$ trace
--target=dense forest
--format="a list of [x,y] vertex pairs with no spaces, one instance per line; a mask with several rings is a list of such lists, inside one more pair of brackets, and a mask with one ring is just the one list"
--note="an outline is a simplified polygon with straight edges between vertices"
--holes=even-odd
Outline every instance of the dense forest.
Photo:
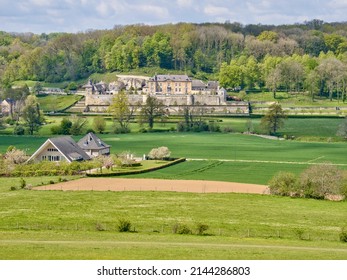
[[183,23],[154,26],[142,25],[116,26],[111,30],[92,30],[75,34],[63,33],[41,34],[0,32],[0,74],[2,88],[8,87],[16,80],[30,80],[50,82],[73,81],[89,77],[92,73],[127,72],[144,68],[175,72],[184,72],[199,79],[218,78],[223,86],[230,88],[241,88],[252,89],[266,87],[275,93],[279,89],[285,89],[289,91],[298,91],[319,92],[330,96],[337,93],[344,99],[347,82],[347,23],[326,23],[320,20],[313,20],[300,24],[275,26],[269,25],[245,25],[227,22],[223,24],[212,23],[198,24]]

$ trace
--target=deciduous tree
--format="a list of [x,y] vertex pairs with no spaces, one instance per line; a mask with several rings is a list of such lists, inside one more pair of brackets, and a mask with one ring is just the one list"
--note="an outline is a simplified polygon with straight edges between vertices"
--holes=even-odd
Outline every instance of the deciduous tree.
[[153,96],[148,96],[145,103],[142,107],[141,111],[140,118],[141,123],[147,123],[150,129],[153,129],[155,118],[162,116],[165,114],[164,107],[163,103],[155,97]]
[[280,104],[276,103],[275,103],[271,105],[270,106],[268,112],[262,117],[261,121],[261,125],[271,134],[276,134],[277,130],[283,126],[284,124],[284,120],[286,117],[286,115],[282,108]]
[[114,120],[120,128],[120,132],[125,133],[130,131],[128,127],[135,110],[134,107],[130,106],[127,95],[124,91],[121,91],[113,98],[112,102],[109,107],[108,111],[112,116]]
[[43,114],[40,110],[39,104],[37,99],[34,95],[29,95],[26,100],[25,103],[22,113],[22,116],[28,129],[28,133],[33,136],[34,131],[38,131],[41,126],[42,126],[44,119]]

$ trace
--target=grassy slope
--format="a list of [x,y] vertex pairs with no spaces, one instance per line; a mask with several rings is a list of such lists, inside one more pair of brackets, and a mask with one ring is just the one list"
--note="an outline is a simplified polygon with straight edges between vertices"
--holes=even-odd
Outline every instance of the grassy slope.
[[41,108],[44,112],[57,111],[61,111],[67,108],[82,98],[82,96],[78,95],[65,95],[67,96],[61,95],[49,95],[47,96],[38,96],[38,100],[40,104]]

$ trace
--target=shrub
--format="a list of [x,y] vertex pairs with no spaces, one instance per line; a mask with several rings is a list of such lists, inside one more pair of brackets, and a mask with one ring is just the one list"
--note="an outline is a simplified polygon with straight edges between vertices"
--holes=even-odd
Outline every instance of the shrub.
[[24,189],[26,185],[26,181],[22,178],[20,178],[20,188]]
[[125,219],[119,219],[118,222],[118,231],[121,232],[130,232],[131,230],[131,222],[129,220]]
[[152,159],[160,159],[169,158],[171,154],[171,152],[168,148],[163,146],[164,147],[161,147],[155,148],[150,151],[149,156]]
[[51,181],[50,179],[49,184],[55,184],[55,183],[52,179]]
[[209,227],[208,225],[199,223],[198,225],[197,223],[197,234],[199,235],[203,235],[205,234],[205,230],[206,232],[209,228]]
[[105,231],[106,229],[104,225],[99,222],[98,221],[95,225],[95,229],[98,231]]
[[178,223],[173,226],[173,233],[178,234],[192,234],[192,231],[187,225],[183,224],[178,224]]
[[274,176],[270,181],[269,183],[270,193],[276,195],[289,196],[293,196],[297,194],[298,190],[297,178],[296,177],[293,173],[285,172],[280,172]]
[[223,128],[223,132],[225,133],[229,133],[233,132],[233,130],[231,126],[227,126]]
[[219,125],[212,123],[211,122],[208,126],[208,130],[211,132],[221,132],[221,129]]
[[13,133],[15,135],[23,135],[25,134],[25,130],[23,126],[19,125],[18,125],[16,126],[15,127]]
[[318,198],[324,198],[328,195],[341,195],[343,191],[343,178],[342,171],[335,166],[326,162],[325,164],[314,165],[310,167],[303,172],[300,177],[300,187],[305,197]]
[[14,191],[18,189],[14,186],[11,186],[10,189],[12,191]]
[[342,229],[340,234],[339,235],[340,241],[343,242],[347,242],[347,231],[343,229]]
[[131,132],[130,128],[127,127],[123,128],[125,127],[121,127],[117,126],[116,128],[115,126],[114,133],[119,134],[124,134],[129,133]]

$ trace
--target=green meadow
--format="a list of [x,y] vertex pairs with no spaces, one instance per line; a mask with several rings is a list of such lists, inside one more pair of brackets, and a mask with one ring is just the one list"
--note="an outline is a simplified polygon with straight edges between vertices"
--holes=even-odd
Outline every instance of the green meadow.
[[[184,157],[189,160],[184,163],[150,173],[138,175],[134,177],[144,177],[178,179],[194,179],[228,181],[262,184],[266,184],[277,171],[287,171],[298,174],[312,163],[330,162],[339,165],[341,169],[347,169],[347,161],[345,155],[347,145],[343,142],[307,142],[276,140],[270,140],[255,136],[237,134],[215,133],[167,133],[136,133],[121,135],[109,134],[99,135],[103,140],[112,146],[112,153],[120,153],[124,151],[128,151],[140,157],[144,154],[148,154],[153,147],[166,146],[172,151],[172,157]],[[0,135],[0,152],[4,153],[9,145],[13,145],[20,149],[24,149],[31,155],[48,137],[12,136]],[[80,137],[74,137],[77,141]]]
[[[0,259],[343,259],[347,259],[347,244],[339,241],[340,232],[347,227],[347,205],[345,201],[341,202],[245,194],[204,194],[161,192],[75,192],[22,190],[10,191],[10,186],[20,186],[20,178],[0,178]],[[166,146],[172,151],[172,157],[187,157],[188,161],[168,168],[130,177],[200,180],[214,180],[264,184],[278,171],[289,171],[298,174],[311,164],[328,161],[338,165],[342,169],[347,169],[346,142],[310,142],[271,140],[255,136],[230,133],[188,133],[162,132],[158,133],[136,133],[117,135],[109,133],[100,135],[105,142],[112,145],[112,154],[128,150],[138,156],[146,155],[153,147]],[[31,155],[49,136],[18,136],[0,135],[0,153],[4,153],[10,144],[25,150]],[[23,178],[33,186],[56,182],[65,178],[53,177]],[[132,223],[132,233],[119,233],[117,229],[118,219],[127,219]],[[187,226],[193,234],[176,234],[172,231],[178,224]],[[209,229],[201,236],[196,234],[198,224],[205,224]]]
[[[347,224],[347,202],[336,202],[258,195],[236,194],[199,194],[160,192],[94,192],[28,191],[10,191],[2,184],[0,188],[0,259],[347,259],[347,245],[339,241],[339,233]],[[133,233],[117,233],[117,221],[121,218],[131,221]],[[176,224],[183,224],[192,230],[193,234],[184,235],[172,233]],[[209,227],[203,236],[195,235],[199,222]]]

